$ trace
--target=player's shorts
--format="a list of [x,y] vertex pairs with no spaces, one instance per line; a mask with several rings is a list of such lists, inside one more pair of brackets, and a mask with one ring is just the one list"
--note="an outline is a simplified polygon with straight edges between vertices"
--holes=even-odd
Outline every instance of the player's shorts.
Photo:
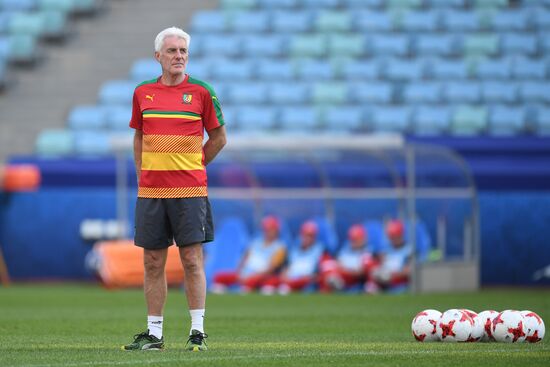
[[177,246],[182,247],[198,243],[212,242],[214,238],[214,230],[210,203],[207,197],[194,197],[192,198],[138,198],[136,203],[135,220],[135,244],[146,249],[161,249],[169,247],[175,241]]

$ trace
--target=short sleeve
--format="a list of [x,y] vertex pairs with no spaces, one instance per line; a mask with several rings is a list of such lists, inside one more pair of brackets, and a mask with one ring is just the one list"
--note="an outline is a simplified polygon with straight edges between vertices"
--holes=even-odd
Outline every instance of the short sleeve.
[[132,110],[132,114],[131,119],[129,125],[132,129],[142,130],[143,121],[142,120],[142,113],[137,96],[137,94],[135,90],[133,96]]
[[202,116],[204,126],[207,131],[217,128],[225,124],[221,107],[220,103],[214,91],[206,89],[204,94],[203,103],[204,106]]

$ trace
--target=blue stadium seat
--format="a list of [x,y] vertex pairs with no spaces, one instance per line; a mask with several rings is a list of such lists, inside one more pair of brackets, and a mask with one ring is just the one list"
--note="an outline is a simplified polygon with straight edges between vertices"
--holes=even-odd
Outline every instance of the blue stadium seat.
[[247,82],[249,83],[239,83],[229,84],[228,88],[226,91],[226,99],[230,102],[236,104],[261,104],[267,102],[267,91],[268,87],[267,84],[254,82],[253,83]]
[[229,19],[229,27],[233,32],[254,33],[262,33],[268,31],[270,27],[270,20],[269,13],[265,11],[240,11],[233,13]]
[[539,135],[543,135],[547,136],[550,135],[550,108],[546,107],[542,107],[537,109],[536,113],[535,126],[535,132]]
[[361,32],[371,32],[390,31],[395,29],[394,23],[395,15],[390,12],[371,11],[363,10],[354,11],[354,18],[353,23],[355,29]]
[[326,60],[305,59],[298,62],[296,72],[297,77],[304,80],[328,80],[333,78],[334,74],[332,69],[332,65]]
[[320,34],[310,34],[306,35],[296,35],[290,38],[289,49],[291,55],[297,57],[323,57],[327,54],[328,48],[328,40],[327,36]]
[[342,104],[349,101],[349,96],[350,92],[348,83],[336,82],[322,82],[313,84],[311,94],[311,100],[314,104],[319,105],[333,105]]
[[549,10],[542,8],[534,8],[533,11],[534,22],[539,30],[546,30],[550,29],[550,10]]
[[366,51],[366,40],[364,34],[355,34],[343,33],[341,34],[333,34],[329,35],[328,41],[329,53],[331,55],[336,55],[339,57],[351,57],[356,58],[364,55]]
[[238,119],[238,109],[235,105],[225,104],[222,107],[222,111],[225,123],[226,123],[226,128],[228,129],[228,133],[232,133],[234,131],[238,130],[239,128],[237,121]]
[[0,10],[0,35],[7,33],[9,28],[10,21],[11,15],[14,13],[10,12],[4,12]]
[[132,111],[131,106],[109,106],[105,108],[106,112],[105,114],[106,118],[106,126],[108,130],[113,132],[120,131],[128,131],[130,119],[131,119]]
[[536,54],[538,50],[537,43],[537,37],[533,35],[527,34],[520,34],[510,33],[502,36],[501,41],[501,45],[503,53],[510,54],[521,54],[532,55]]
[[[101,106],[85,106],[81,105],[73,108],[70,112],[67,119],[67,123],[69,127],[73,130],[79,131],[92,130],[98,130],[104,128],[106,125],[106,113],[105,109]],[[129,118],[127,122],[129,122]]]
[[256,67],[256,73],[259,79],[268,81],[271,80],[291,80],[295,78],[296,74],[294,65],[289,61],[284,59],[282,60],[262,59],[257,62]]
[[191,58],[186,68],[186,73],[195,78],[203,80],[208,80],[211,78],[211,74],[212,64],[205,59]]
[[243,105],[237,109],[238,113],[236,117],[236,121],[240,131],[243,133],[249,133],[266,132],[266,130],[273,130],[278,119],[276,107],[266,106],[253,106]]
[[416,59],[407,60],[389,59],[385,64],[385,70],[384,72],[385,76],[391,80],[418,80],[423,78],[424,74],[425,66],[425,61]]
[[46,29],[46,19],[43,12],[17,12],[12,14],[9,20],[8,32],[12,34],[27,35],[31,35],[37,37],[41,37],[45,35]]
[[377,103],[385,103],[383,104],[391,103],[393,99],[393,89],[392,84],[388,83],[376,82],[369,82],[367,83],[356,83],[351,86],[351,97],[352,101],[360,104]]
[[72,132],[68,130],[42,130],[39,134],[36,143],[36,153],[41,156],[65,156],[74,153],[74,137]]
[[512,67],[512,73],[515,78],[520,79],[544,79],[548,75],[546,71],[550,69],[550,63],[543,60],[533,60],[528,58],[522,57],[518,57],[513,60]]
[[481,79],[509,79],[512,72],[512,68],[511,59],[504,59],[499,59],[493,60],[489,59],[481,60],[477,63],[474,75]]
[[482,97],[484,102],[489,103],[513,103],[517,102],[518,88],[516,84],[508,81],[494,82],[484,82],[482,86]]
[[368,239],[368,245],[373,253],[379,254],[385,250],[383,236],[384,238],[384,232],[383,223],[378,220],[373,220],[369,219],[363,223],[367,233]]
[[415,47],[415,51],[418,56],[431,55],[444,56],[448,56],[453,55],[459,53],[458,46],[457,38],[453,35],[449,34],[440,34],[436,35],[419,35],[416,39],[414,43]]
[[333,133],[350,133],[359,130],[363,127],[365,119],[363,109],[355,105],[344,105],[335,107],[335,106],[328,107],[323,111],[322,118],[324,129],[330,131]]
[[343,78],[351,80],[355,80],[376,79],[381,75],[380,71],[380,66],[378,62],[368,61],[350,61],[345,63],[342,67],[341,73]]
[[337,234],[333,224],[329,219],[323,216],[314,218],[313,221],[317,224],[318,228],[318,238],[324,245],[326,250],[331,254],[335,254],[339,243]]
[[133,93],[136,87],[136,83],[132,81],[122,80],[111,80],[103,83],[100,88],[99,92],[98,97],[100,103],[105,105],[120,104],[125,104],[129,105],[132,103]]
[[307,32],[312,30],[313,26],[313,13],[308,11],[275,11],[272,17],[272,28],[275,33],[290,33]]
[[485,106],[474,106],[464,105],[456,108],[452,115],[451,132],[455,135],[463,135],[474,136],[482,134],[487,130],[488,120],[488,112]]
[[378,34],[368,38],[368,43],[370,52],[378,56],[383,55],[406,56],[409,52],[410,43],[408,35],[382,35]]
[[2,10],[7,11],[27,11],[35,9],[37,6],[37,0],[0,0],[0,13]]
[[437,103],[441,102],[442,98],[442,86],[440,83],[428,82],[418,82],[414,83],[410,83],[404,86],[403,95],[404,102],[408,104],[427,103]]
[[429,66],[427,69],[431,77],[438,79],[446,80],[459,79],[465,79],[469,77],[470,73],[470,68],[468,64],[463,60],[449,61],[442,59],[434,59],[429,62]]
[[520,94],[524,102],[543,102],[550,103],[550,85],[546,82],[525,82],[520,85]]
[[385,6],[385,0],[342,0],[344,7],[349,8],[355,9],[370,8],[376,9]]
[[216,59],[211,71],[211,76],[216,79],[225,80],[236,80],[234,79],[242,80],[251,79],[253,75],[254,69],[254,64],[253,60],[249,59],[244,59],[239,62],[236,62],[232,59]]
[[76,154],[84,156],[101,156],[106,155],[112,152],[110,140],[109,136],[105,133],[97,132],[82,131],[84,132],[74,132],[74,150]]
[[496,30],[501,31],[523,31],[531,27],[530,20],[530,12],[526,9],[514,9],[512,10],[501,10],[497,12],[491,17],[490,22],[491,27]]
[[130,72],[130,78],[135,81],[139,82],[152,79],[157,77],[162,74],[162,70],[160,65],[158,61],[152,58],[147,58],[145,59],[140,59],[135,61],[132,66]]
[[444,87],[444,93],[445,97],[449,102],[456,103],[476,103],[480,101],[481,97],[481,88],[479,84],[474,82],[449,82]]
[[251,35],[247,36],[243,39],[242,50],[245,57],[278,57],[286,54],[287,52],[288,37],[274,34],[266,34],[262,35]]
[[440,26],[440,12],[432,10],[427,10],[421,11],[408,12],[404,14],[398,23],[400,28],[406,31],[433,31],[437,30]]
[[341,0],[302,0],[299,2],[301,6],[308,8],[315,9],[315,10],[320,9],[335,8],[339,6],[341,2]]
[[265,9],[279,9],[296,8],[301,0],[257,0],[258,4],[259,7]]
[[411,127],[412,109],[407,106],[401,106],[399,107],[374,107],[370,110],[371,122],[371,128],[376,132],[391,132],[406,133]]
[[478,31],[481,27],[481,23],[479,14],[475,11],[469,10],[446,10],[442,15],[443,24],[444,28],[450,31],[455,31],[459,32],[468,31]]
[[303,104],[309,101],[310,97],[310,85],[305,83],[293,83],[290,87],[288,83],[273,83],[268,90],[269,100],[271,103],[278,104]]
[[206,33],[215,32],[219,33],[227,31],[228,27],[226,14],[224,12],[216,10],[202,10],[194,13],[194,14],[191,20],[191,27],[194,32],[201,33]]
[[489,124],[489,133],[493,135],[505,135],[514,136],[523,132],[525,128],[525,110],[520,107],[511,107],[499,105],[491,108]]
[[35,62],[38,57],[38,53],[37,40],[35,36],[26,34],[20,34],[16,35],[11,35],[7,37],[8,60],[12,62],[18,63],[22,63],[26,64]]
[[281,128],[283,132],[294,132],[292,133],[301,132],[306,133],[310,132],[318,127],[320,121],[318,112],[314,108],[303,106],[297,107],[282,107],[280,110],[279,120]]
[[220,7],[225,10],[230,11],[236,11],[245,9],[249,9],[253,8],[257,6],[258,0],[220,0],[219,3]]
[[451,109],[447,106],[420,106],[415,109],[413,120],[413,128],[415,135],[434,136],[444,134],[449,128],[451,120]]
[[538,42],[540,46],[541,53],[544,55],[550,55],[550,37],[547,37],[547,33],[541,32],[538,36]]
[[0,34],[0,60],[4,61],[8,60],[10,54],[11,44],[10,40],[8,37],[2,36]]
[[428,7],[437,8],[447,8],[451,7],[456,8],[465,8],[467,0],[426,0],[427,5]]
[[[315,20],[315,27],[318,32],[347,32],[351,30],[352,26],[352,13],[347,11],[331,11],[321,10],[318,14]],[[321,7],[321,9],[327,9],[322,7]]]
[[210,34],[206,35],[203,35],[201,42],[201,49],[203,57],[220,57],[226,56],[231,57],[240,56],[242,51],[242,38],[238,36],[234,35],[225,35],[222,37],[216,34]]

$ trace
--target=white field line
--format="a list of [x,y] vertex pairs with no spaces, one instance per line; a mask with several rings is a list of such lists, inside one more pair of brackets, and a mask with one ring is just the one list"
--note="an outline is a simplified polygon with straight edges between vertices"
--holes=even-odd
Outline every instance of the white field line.
[[[121,361],[97,361],[65,363],[29,364],[6,365],[2,367],[70,367],[93,366],[112,366],[139,365],[162,364],[178,362],[182,363],[189,362],[193,363],[200,362],[230,361],[239,360],[283,359],[309,357],[329,357],[352,356],[377,356],[400,355],[425,355],[446,354],[450,352],[449,350],[419,350],[415,351],[393,351],[389,352],[377,351],[356,351],[326,352],[307,354],[304,353],[268,355],[251,355],[229,356],[212,356],[210,352],[202,353],[206,357],[199,360],[186,360],[181,358],[173,359],[149,359]],[[512,352],[509,349],[496,348],[492,349],[460,350],[460,354],[484,354],[491,353]],[[136,352],[120,352],[123,353],[135,355]],[[162,351],[149,353],[163,353]],[[517,352],[520,350],[513,350]]]

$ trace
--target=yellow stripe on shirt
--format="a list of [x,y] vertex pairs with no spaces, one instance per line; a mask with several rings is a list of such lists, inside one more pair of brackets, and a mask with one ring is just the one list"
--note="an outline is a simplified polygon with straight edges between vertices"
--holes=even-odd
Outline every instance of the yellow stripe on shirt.
[[147,152],[142,152],[142,170],[157,170],[161,171],[168,170],[200,170],[204,169],[202,162],[202,153],[169,153]]

